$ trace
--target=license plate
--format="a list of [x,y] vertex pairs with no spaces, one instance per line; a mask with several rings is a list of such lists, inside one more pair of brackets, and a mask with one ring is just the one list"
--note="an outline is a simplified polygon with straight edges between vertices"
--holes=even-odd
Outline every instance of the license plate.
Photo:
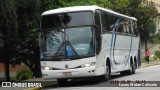
[[63,72],[63,76],[71,76],[73,74],[70,72]]

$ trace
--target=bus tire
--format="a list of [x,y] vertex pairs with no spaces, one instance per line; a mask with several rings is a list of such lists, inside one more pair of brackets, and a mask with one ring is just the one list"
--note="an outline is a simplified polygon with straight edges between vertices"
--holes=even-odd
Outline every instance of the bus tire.
[[131,61],[130,66],[130,68],[127,72],[128,76],[129,75],[135,74],[135,63],[134,65],[133,61]]
[[57,79],[57,81],[60,86],[64,86],[67,85],[68,81],[68,79]]
[[137,69],[138,68],[137,61],[136,57],[134,57],[134,59],[135,69]]
[[102,77],[102,81],[107,81],[111,79],[111,68],[109,63],[107,63],[106,66],[106,73],[105,74],[100,77]]

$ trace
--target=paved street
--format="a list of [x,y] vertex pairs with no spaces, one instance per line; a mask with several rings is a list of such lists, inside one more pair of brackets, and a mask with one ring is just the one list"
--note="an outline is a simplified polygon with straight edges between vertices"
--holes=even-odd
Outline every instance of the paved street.
[[[144,90],[160,90],[160,87],[106,87],[107,82],[93,81],[91,81],[91,82],[87,80],[88,81],[82,80],[84,81],[70,81],[68,85],[69,86],[64,87],[60,87],[56,84],[47,88],[43,89],[44,90],[54,90],[52,89],[57,90],[94,90],[92,89],[97,90],[108,90],[106,89],[111,90],[131,90],[135,89],[139,90],[143,89]],[[137,70],[136,74],[132,75],[124,76],[120,76],[122,75],[116,74],[112,75],[112,80],[120,80],[118,81],[125,80],[131,80],[133,81],[138,80],[153,81],[160,81],[160,65],[156,65],[154,66],[148,67],[137,69]]]

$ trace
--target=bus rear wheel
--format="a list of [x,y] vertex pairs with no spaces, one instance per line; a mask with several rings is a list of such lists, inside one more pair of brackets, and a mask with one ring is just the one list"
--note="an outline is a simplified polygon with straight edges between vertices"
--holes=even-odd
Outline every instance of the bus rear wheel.
[[57,81],[60,86],[64,86],[67,85],[68,81],[68,79],[57,79]]

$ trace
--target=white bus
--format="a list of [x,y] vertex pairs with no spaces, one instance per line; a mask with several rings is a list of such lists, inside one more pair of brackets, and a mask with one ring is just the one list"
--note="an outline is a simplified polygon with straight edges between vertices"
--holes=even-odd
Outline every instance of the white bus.
[[111,77],[111,73],[119,72],[122,74],[134,74],[136,68],[140,67],[140,37],[137,30],[137,18],[131,17],[106,9],[96,6],[77,6],[75,7],[69,7],[57,9],[46,11],[42,14],[41,26],[40,43],[40,58],[42,74],[44,79],[57,79],[58,83],[63,85],[67,83],[68,79],[78,78],[85,77],[92,77],[97,76],[103,78],[103,80],[109,80]]

